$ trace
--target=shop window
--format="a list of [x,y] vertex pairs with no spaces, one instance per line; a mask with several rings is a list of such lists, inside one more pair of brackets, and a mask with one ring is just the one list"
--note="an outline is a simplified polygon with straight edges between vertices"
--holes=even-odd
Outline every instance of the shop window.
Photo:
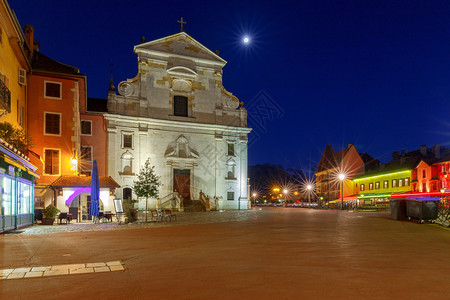
[[184,96],[174,96],[174,116],[177,116],[188,117],[188,98]]
[[123,191],[123,199],[125,200],[132,199],[132,189],[127,187],[128,188],[124,188]]
[[232,190],[231,192],[227,192],[227,200],[230,201],[234,201],[234,196],[235,198],[234,193]]
[[92,161],[92,146],[81,146],[81,160],[84,161]]
[[23,182],[18,182],[18,198],[17,196],[18,204],[18,213],[21,214],[28,214],[33,213],[32,208],[33,208],[31,195],[32,195],[31,191],[31,187],[30,185]]
[[16,213],[15,208],[14,201],[16,198],[16,193],[15,195],[16,190],[15,187],[14,180],[9,178],[5,176],[0,176],[0,195],[1,203],[3,210],[3,215],[7,216],[8,215],[15,215]]
[[46,98],[50,98],[61,99],[61,94],[62,84],[57,82],[52,82],[46,81],[45,84],[45,92],[44,90],[45,96]]
[[61,114],[57,113],[47,113],[46,111],[45,116],[45,134],[50,135],[60,135],[61,133]]
[[84,135],[92,135],[92,121],[90,120],[82,120],[81,123],[81,134]]
[[45,167],[44,172],[47,175],[58,175],[59,173],[59,159],[60,161],[59,154],[59,150],[47,149],[44,152]]

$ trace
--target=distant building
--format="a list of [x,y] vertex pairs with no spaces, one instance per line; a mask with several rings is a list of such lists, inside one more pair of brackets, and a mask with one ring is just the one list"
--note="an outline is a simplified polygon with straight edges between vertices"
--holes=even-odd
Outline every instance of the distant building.
[[[107,131],[108,174],[117,180],[123,188],[115,195],[119,198],[136,198],[132,187],[137,174],[148,158],[155,167],[156,174],[161,176],[162,185],[160,191],[161,202],[151,198],[150,207],[158,207],[163,204],[174,205],[174,195],[180,195],[185,208],[192,205],[194,201],[209,197],[210,203],[201,202],[214,208],[237,209],[247,209],[249,205],[247,173],[247,136],[250,130],[247,126],[247,111],[235,96],[225,90],[222,81],[222,69],[227,62],[184,32],[176,34],[135,46],[134,51],[138,57],[138,73],[134,78],[123,81],[118,85],[118,96],[111,87],[108,96],[108,113],[104,114]],[[143,201],[139,206],[144,207]]]
[[327,202],[341,199],[341,182],[339,178],[339,174],[344,174],[346,178],[342,181],[343,187],[343,198],[354,195],[354,187],[352,181],[354,177],[365,173],[365,160],[367,163],[374,164],[373,159],[366,152],[363,156],[359,154],[353,144],[349,143],[347,148],[337,152],[334,151],[331,145],[327,145],[315,172],[316,180],[316,194],[325,202]]

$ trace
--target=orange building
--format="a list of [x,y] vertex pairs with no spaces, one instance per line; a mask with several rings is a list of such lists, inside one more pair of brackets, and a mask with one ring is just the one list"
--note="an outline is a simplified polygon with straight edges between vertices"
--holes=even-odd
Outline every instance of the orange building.
[[[316,194],[325,202],[336,200],[354,195],[354,187],[352,181],[353,178],[358,175],[364,174],[365,170],[365,163],[374,160],[367,153],[359,154],[353,144],[349,143],[348,147],[338,152],[335,153],[331,145],[326,145],[324,152],[315,172],[316,180]],[[339,175],[344,174],[344,178],[340,179]],[[341,190],[343,190],[343,195],[341,195]]]
[[28,43],[35,45],[31,61],[32,71],[28,78],[28,130],[36,143],[32,150],[35,154],[32,158],[32,163],[38,167],[37,173],[41,176],[36,185],[36,204],[41,207],[56,202],[56,190],[51,189],[50,184],[62,175],[74,175],[78,172],[76,166],[72,165],[72,158],[76,157],[80,150],[80,103],[84,103],[86,98],[86,79],[77,68],[59,62],[48,57],[41,53],[33,39],[33,30],[27,30],[26,35]]

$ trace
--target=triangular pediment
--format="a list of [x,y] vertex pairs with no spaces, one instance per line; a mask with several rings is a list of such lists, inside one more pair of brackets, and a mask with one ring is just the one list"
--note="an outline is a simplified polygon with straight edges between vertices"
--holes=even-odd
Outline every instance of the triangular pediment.
[[168,54],[176,55],[186,57],[190,57],[212,61],[216,62],[222,65],[226,65],[226,61],[193,38],[184,32],[182,32],[166,37],[138,45],[133,48],[136,53],[142,52],[153,53],[159,53],[167,55]]

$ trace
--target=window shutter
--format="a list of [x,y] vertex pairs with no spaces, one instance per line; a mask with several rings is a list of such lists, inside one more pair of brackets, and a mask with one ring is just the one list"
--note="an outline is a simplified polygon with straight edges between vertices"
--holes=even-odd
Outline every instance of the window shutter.
[[52,164],[52,174],[58,174],[59,172],[59,155],[58,151],[54,150],[53,149]]
[[25,87],[26,83],[26,70],[25,70],[21,68],[19,68],[18,81],[20,85],[24,85]]

